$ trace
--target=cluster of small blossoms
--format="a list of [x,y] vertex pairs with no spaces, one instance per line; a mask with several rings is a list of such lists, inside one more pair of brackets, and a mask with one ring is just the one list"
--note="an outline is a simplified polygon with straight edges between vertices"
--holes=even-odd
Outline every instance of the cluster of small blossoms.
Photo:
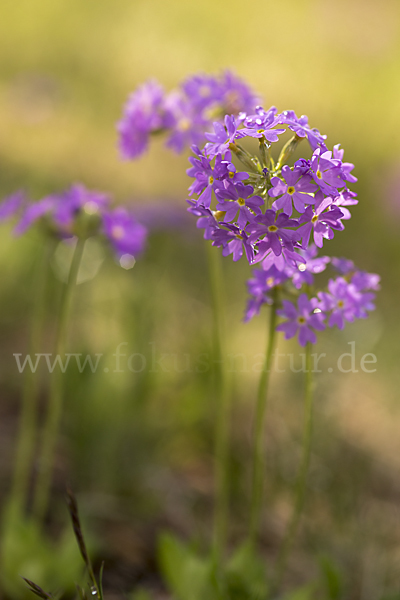
[[[308,250],[300,252],[307,262],[299,264],[297,268],[288,266],[280,272],[274,265],[268,269],[254,269],[252,278],[248,282],[248,289],[250,296],[244,318],[246,322],[259,313],[261,306],[265,304],[272,305],[274,290],[279,290],[280,296],[287,296],[282,301],[283,307],[276,312],[286,320],[276,327],[278,331],[283,331],[287,340],[297,335],[300,345],[305,346],[307,342],[316,343],[316,332],[335,325],[340,329],[344,328],[346,322],[352,322],[356,319],[368,317],[368,311],[374,310],[375,291],[379,289],[379,276],[358,270],[352,261],[324,256],[318,257],[316,245],[311,245]],[[315,275],[323,272],[330,265],[336,274],[334,278],[329,279],[326,289],[317,292],[314,283]],[[294,303],[286,298],[291,296],[296,298]]]
[[[250,299],[245,316],[246,321],[258,313],[262,304],[272,302],[271,290],[287,282],[297,298],[297,307],[288,300],[283,300],[283,308],[277,312],[288,320],[277,327],[289,338],[299,333],[300,345],[316,341],[315,330],[323,330],[326,324],[343,328],[344,322],[367,316],[367,311],[372,310],[374,294],[369,291],[378,289],[379,277],[356,270],[352,263],[343,270],[346,261],[317,256],[317,249],[322,248],[324,241],[332,239],[335,232],[344,229],[344,222],[351,217],[349,207],[358,203],[356,195],[347,185],[358,180],[351,173],[355,165],[343,161],[343,152],[338,144],[330,151],[326,145],[326,137],[310,127],[306,116],[298,118],[292,110],[278,113],[275,106],[266,111],[258,105],[253,114],[226,115],[223,122],[214,122],[214,132],[206,134],[207,142],[202,150],[195,146],[191,147],[195,156],[190,158],[191,166],[186,172],[195,180],[189,189],[188,211],[198,217],[197,227],[204,230],[204,238],[221,248],[224,256],[232,255],[235,262],[245,255],[250,265],[260,263],[262,268],[254,271],[254,276],[249,282]],[[314,274],[324,271],[328,263],[339,269],[340,276],[329,281],[327,290],[310,297]],[[308,157],[299,159],[291,166],[285,164],[304,138],[309,143]],[[294,134],[283,147],[274,161],[274,146],[288,129]],[[242,145],[255,137],[258,142],[258,152],[251,153]],[[244,170],[237,170],[238,161],[242,163]],[[298,294],[304,285],[308,293]]]
[[132,212],[123,207],[111,208],[109,197],[103,193],[89,190],[82,185],[74,185],[65,192],[48,196],[37,202],[30,202],[23,193],[19,192],[5,199],[0,205],[0,221],[12,217],[18,218],[14,231],[16,235],[21,235],[34,225],[40,227],[45,234],[61,239],[67,239],[75,237],[87,238],[96,235],[105,238],[111,245],[122,265],[127,262],[128,257],[134,258],[144,250],[147,234],[147,229],[137,221]]
[[239,78],[229,70],[218,76],[202,74],[195,75],[183,81],[177,89],[167,93],[157,81],[151,80],[138,87],[129,97],[124,110],[124,114],[118,125],[120,153],[124,159],[134,159],[143,154],[147,149],[151,134],[165,133],[167,137],[166,146],[178,153],[194,144],[201,144],[205,141],[204,133],[211,125],[214,120],[223,118],[226,113],[238,115],[242,111],[249,111],[257,102],[257,98],[250,88]]

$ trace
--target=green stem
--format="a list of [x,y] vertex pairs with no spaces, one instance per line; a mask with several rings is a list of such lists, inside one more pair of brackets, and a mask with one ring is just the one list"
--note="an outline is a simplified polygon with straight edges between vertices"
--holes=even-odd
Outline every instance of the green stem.
[[[28,369],[24,376],[21,412],[14,470],[14,477],[9,502],[10,506],[17,515],[22,513],[26,507],[31,465],[34,451],[37,419],[37,405],[39,374]],[[29,354],[33,361],[40,348],[46,308],[46,295],[49,259],[53,251],[53,243],[47,242],[43,249],[38,261],[34,278],[33,307],[29,344]]]
[[276,589],[278,589],[282,581],[286,568],[289,556],[298,528],[304,505],[305,494],[310,460],[312,435],[313,407],[313,388],[312,365],[311,354],[312,344],[307,342],[306,353],[306,368],[305,385],[304,408],[303,442],[302,445],[302,460],[296,484],[294,510],[277,560],[276,577]]
[[260,527],[261,514],[263,501],[263,488],[265,469],[265,441],[264,436],[265,422],[270,374],[272,364],[276,333],[276,323],[277,291],[275,287],[274,295],[269,317],[269,325],[267,346],[264,363],[259,382],[256,407],[254,429],[253,463],[252,468],[252,491],[249,536],[249,542],[254,546],[257,540],[257,537]]
[[[54,459],[54,451],[57,439],[62,412],[63,376],[61,365],[56,365],[51,376],[49,405],[44,426],[39,464],[39,469],[35,489],[33,505],[33,512],[38,521],[42,523],[47,510]],[[67,283],[64,289],[60,309],[56,342],[56,360],[62,361],[65,356],[66,337],[73,291],[76,283],[85,242],[83,239],[78,239],[74,252],[71,264]]]
[[208,261],[213,311],[213,336],[215,371],[215,387],[217,402],[217,408],[215,436],[215,485],[216,489],[213,544],[213,558],[216,566],[220,566],[226,544],[229,503],[228,471],[229,465],[229,426],[230,410],[229,393],[226,368],[226,358],[223,345],[224,337],[223,314],[223,283],[221,257],[217,250],[208,243]]
[[292,155],[303,138],[296,135],[294,135],[285,145],[282,149],[279,157],[277,165],[275,166],[274,173],[278,172],[286,162],[291,155]]

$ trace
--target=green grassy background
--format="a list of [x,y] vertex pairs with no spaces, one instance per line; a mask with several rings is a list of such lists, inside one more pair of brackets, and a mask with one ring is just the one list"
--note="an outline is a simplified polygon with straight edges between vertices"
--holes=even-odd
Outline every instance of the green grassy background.
[[[368,598],[396,570],[400,556],[399,505],[399,342],[400,118],[400,4],[396,1],[316,0],[240,3],[137,0],[2,0],[0,24],[0,191],[3,196],[22,186],[35,199],[77,181],[110,192],[118,203],[150,203],[155,199],[173,201],[185,211],[187,157],[166,153],[160,140],[137,163],[122,162],[117,154],[115,125],[129,92],[145,79],[155,76],[169,89],[189,74],[232,68],[259,92],[266,104],[307,114],[312,125],[328,135],[329,144],[342,143],[347,161],[355,162],[359,203],[344,231],[325,247],[328,254],[352,258],[360,268],[382,274],[382,286],[372,318],[320,336],[318,350],[334,360],[356,339],[357,356],[374,351],[378,360],[376,374],[320,374],[309,513],[305,546],[309,555],[322,550],[335,554],[351,573]],[[204,535],[210,508],[213,406],[208,394],[209,374],[177,372],[166,373],[69,375],[66,412],[56,479],[61,488],[66,472],[82,496],[85,511],[109,524],[98,533],[117,552],[128,543],[116,525],[122,502],[128,522],[163,519],[185,533]],[[144,352],[150,359],[153,341],[158,352],[197,355],[209,351],[211,320],[202,236],[175,230],[151,236],[147,255],[129,272],[122,272],[108,256],[97,278],[78,287],[70,352],[100,352],[111,356],[119,342],[128,342],[128,353]],[[1,413],[10,427],[4,428],[1,478],[7,488],[21,381],[12,354],[26,351],[33,262],[42,242],[33,234],[15,241],[5,225],[0,240],[1,287],[0,338]],[[274,375],[269,426],[270,482],[268,487],[272,517],[264,525],[272,541],[279,538],[290,509],[290,489],[294,479],[299,449],[301,418],[300,375]],[[246,325],[241,322],[249,267],[224,260],[229,350],[250,357],[264,349],[263,316]],[[250,370],[234,373],[234,452],[232,463],[235,509],[245,520],[246,466],[256,375]],[[46,344],[51,349],[55,310],[50,306]],[[299,353],[295,345],[280,341],[280,352]],[[56,298],[60,286],[55,275],[49,297]]]

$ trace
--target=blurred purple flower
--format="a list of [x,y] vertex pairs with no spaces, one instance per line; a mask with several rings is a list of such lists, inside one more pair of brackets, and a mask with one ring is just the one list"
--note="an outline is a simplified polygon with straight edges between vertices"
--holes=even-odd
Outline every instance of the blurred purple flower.
[[121,206],[117,208],[103,213],[103,227],[104,233],[110,242],[118,256],[122,256],[126,254],[136,257],[143,252],[147,235],[147,231],[145,227],[139,223],[129,211]]
[[122,157],[126,159],[133,159],[141,155],[147,149],[149,138],[151,133],[164,127],[163,114],[164,91],[160,84],[154,80],[150,80],[137,88],[129,97],[124,109],[124,114],[117,127],[119,134],[119,145]]
[[283,300],[283,308],[277,311],[278,315],[284,317],[288,320],[276,327],[277,331],[283,331],[285,335],[285,340],[294,337],[298,332],[299,336],[299,344],[304,347],[309,342],[313,344],[316,343],[316,335],[314,330],[321,331],[325,329],[324,321],[325,317],[324,312],[314,312],[315,310],[320,311],[317,307],[318,302],[316,298],[309,300],[306,294],[301,294],[298,299],[298,303],[297,307],[291,302],[287,300]]

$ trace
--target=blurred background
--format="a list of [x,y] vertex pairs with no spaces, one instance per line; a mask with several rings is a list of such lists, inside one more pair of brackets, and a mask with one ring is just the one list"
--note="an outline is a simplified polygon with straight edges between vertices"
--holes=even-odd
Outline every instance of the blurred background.
[[[165,151],[162,140],[156,140],[147,155],[132,164],[119,160],[115,127],[129,93],[145,79],[156,77],[168,90],[196,71],[216,74],[229,67],[257,90],[265,105],[308,115],[311,125],[328,135],[328,147],[341,142],[346,160],[354,163],[359,201],[345,230],[324,246],[326,254],[351,258],[360,269],[381,274],[382,286],[371,318],[320,335],[317,350],[327,354],[317,381],[315,429],[308,506],[289,577],[304,582],[315,573],[315,556],[330,555],[342,572],[351,598],[373,599],[396,583],[400,562],[400,368],[399,270],[400,236],[400,3],[396,0],[336,0],[295,0],[216,3],[175,0],[124,0],[99,2],[95,0],[2,0],[0,24],[0,192],[2,197],[23,187],[34,200],[77,182],[111,193],[117,203],[142,206],[172,204],[181,225],[152,233],[145,256],[126,272],[100,247],[93,248],[100,272],[77,288],[69,347],[71,352],[102,353],[110,372],[69,372],[63,428],[58,450],[50,533],[56,537],[67,517],[62,494],[66,480],[76,491],[96,556],[106,558],[105,583],[109,590],[130,592],[138,583],[160,587],[154,555],[157,532],[166,527],[204,543],[209,537],[213,489],[212,468],[214,407],[210,391],[210,374],[184,362],[210,352],[211,318],[204,243],[192,220],[185,221],[187,155],[178,156]],[[33,233],[16,240],[9,226],[3,224],[0,245],[1,284],[0,289],[0,492],[3,499],[9,488],[22,381],[12,353],[27,353],[33,265],[42,241]],[[242,324],[249,266],[224,260],[229,352],[245,355],[243,367],[233,369],[232,503],[236,516],[231,539],[241,539],[246,525],[251,422],[257,381],[253,357],[264,351],[266,314]],[[300,452],[302,408],[302,374],[287,371],[273,374],[268,426],[268,480],[262,551],[273,557],[291,511],[291,496]],[[126,341],[120,352],[145,354],[148,365],[164,353],[176,354],[175,365],[115,374],[113,352]],[[358,373],[327,372],[353,340]],[[377,356],[374,373],[364,373],[358,365],[366,352]],[[49,298],[56,298],[60,288],[60,263],[55,261]],[[45,344],[51,352],[55,311],[50,302]],[[299,348],[280,339],[280,353],[293,353],[295,364],[300,364]],[[45,405],[48,380],[42,373],[41,402]]]

